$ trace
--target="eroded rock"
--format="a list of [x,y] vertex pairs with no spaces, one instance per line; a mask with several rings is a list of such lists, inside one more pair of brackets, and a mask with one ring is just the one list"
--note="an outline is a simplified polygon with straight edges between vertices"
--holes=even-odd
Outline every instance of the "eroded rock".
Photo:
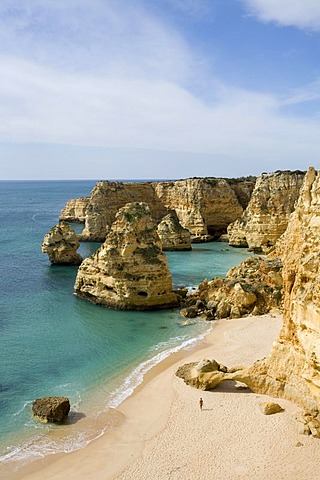
[[242,213],[247,204],[254,183],[254,179],[235,179],[231,180],[218,178],[193,178],[183,180],[159,182],[140,182],[130,183],[106,181],[97,183],[92,191],[89,199],[75,199],[70,201],[62,211],[61,218],[74,221],[77,213],[81,222],[85,213],[85,226],[80,239],[86,241],[104,241],[106,237],[107,226],[111,226],[115,219],[117,211],[126,204],[132,202],[146,202],[149,206],[153,218],[158,224],[163,217],[172,211],[176,211],[180,224],[191,232],[193,241],[209,241],[225,233],[228,225],[236,220]]
[[70,409],[70,403],[68,397],[46,397],[44,398],[36,399],[33,403],[32,407],[33,417],[43,423],[62,423],[66,422]]
[[269,312],[278,313],[282,311],[282,263],[280,258],[271,258],[249,257],[228,272],[225,278],[218,277],[210,281],[206,280],[200,284],[198,290],[188,295],[185,300],[184,304],[184,308],[181,312],[182,316],[199,316],[208,320],[226,318],[239,318],[243,316],[252,315],[264,314]]
[[77,251],[79,244],[78,238],[75,232],[73,231],[68,223],[61,222],[61,223],[51,228],[51,229],[45,236],[41,247],[43,253],[47,253],[52,264],[62,264],[79,265],[82,261],[82,257]]
[[160,238],[162,245],[163,250],[174,251],[180,251],[191,250],[191,237],[190,232],[186,228],[182,227],[177,216],[175,212],[171,212],[162,219],[158,226],[158,234]]
[[77,222],[84,223],[86,215],[86,211],[89,204],[89,197],[80,197],[82,198],[70,199],[62,210],[59,219],[59,221],[73,222]]
[[135,202],[126,205],[120,209],[105,241],[95,254],[83,261],[78,271],[74,289],[76,294],[94,303],[102,304],[113,308],[122,309],[142,310],[173,307],[177,305],[177,298],[172,289],[172,281],[166,257],[162,250],[161,242],[157,233],[156,223],[151,217],[150,210],[147,204],[142,202]]

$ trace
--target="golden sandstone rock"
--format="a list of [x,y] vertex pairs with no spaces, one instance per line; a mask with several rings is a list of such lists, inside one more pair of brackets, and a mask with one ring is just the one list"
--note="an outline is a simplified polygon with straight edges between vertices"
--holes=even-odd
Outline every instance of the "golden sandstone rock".
[[252,196],[248,205],[242,216],[228,227],[229,241],[229,245],[240,247],[248,247],[254,250],[267,250],[273,246],[286,229],[288,224],[289,216],[293,212],[295,204],[299,196],[300,189],[304,178],[305,172],[295,171],[280,171],[269,174],[263,173],[257,180]]
[[177,298],[172,289],[172,281],[167,262],[167,258],[163,252],[155,223],[151,217],[150,210],[147,204],[142,202],[134,202],[126,205],[120,209],[105,241],[95,254],[83,261],[78,271],[74,289],[76,294],[94,303],[98,303],[114,308],[120,309],[143,310],[173,307],[177,305]]
[[62,222],[52,228],[45,236],[41,247],[43,253],[47,253],[52,264],[64,264],[79,265],[82,261],[82,257],[76,252],[79,246],[79,242],[76,234],[67,223]]
[[191,250],[191,236],[189,230],[182,227],[177,216],[175,212],[172,212],[164,217],[159,224],[157,228],[158,232],[162,245],[163,250],[174,251]]
[[78,211],[78,221],[85,221],[85,226],[81,236],[81,240],[88,241],[105,241],[107,229],[113,222],[118,210],[126,204],[132,202],[146,202],[149,206],[153,218],[158,224],[164,216],[171,212],[175,211],[182,226],[187,229],[200,240],[210,238],[208,234],[217,237],[226,232],[227,226],[241,215],[247,203],[254,184],[254,178],[248,179],[230,180],[211,178],[195,178],[183,180],[159,182],[139,182],[131,183],[104,181],[98,182],[92,191],[89,199],[74,199],[69,201],[61,213],[60,219],[74,221]]
[[59,219],[60,221],[77,222],[85,222],[86,212],[89,202],[89,197],[80,197],[82,198],[70,199],[66,205],[61,212]]
[[283,327],[269,357],[256,362],[250,367],[239,369],[228,369],[226,373],[216,368],[209,372],[198,372],[195,365],[186,365],[177,371],[177,375],[182,377],[188,383],[204,390],[212,388],[222,381],[229,379],[244,383],[255,392],[288,399],[299,405],[305,412],[303,416],[304,431],[320,438],[320,292],[320,171],[316,172],[314,168],[310,168],[305,177],[297,205],[294,212],[290,217],[287,229],[280,241],[283,265],[284,299]]

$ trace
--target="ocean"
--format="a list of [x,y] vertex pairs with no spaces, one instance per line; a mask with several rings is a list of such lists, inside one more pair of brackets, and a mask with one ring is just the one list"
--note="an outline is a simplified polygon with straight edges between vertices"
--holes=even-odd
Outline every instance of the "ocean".
[[[126,398],[142,380],[144,374],[153,366],[174,352],[193,345],[207,334],[213,323],[199,320],[187,327],[180,326],[181,318],[178,310],[142,312],[114,311],[78,298],[72,293],[77,267],[69,266],[51,266],[47,256],[40,251],[44,235],[56,224],[61,210],[70,198],[88,196],[96,182],[92,181],[0,181],[0,461],[6,464],[16,461],[23,463],[50,453],[67,452],[80,448],[116,424],[117,416],[108,414]],[[194,244],[191,252],[167,252],[174,285],[194,288],[205,278],[224,276],[228,270],[249,255],[245,250],[233,248],[224,243]],[[31,407],[33,400],[45,396],[68,396],[71,403],[70,421],[66,426],[44,425],[32,420]],[[83,257],[89,256],[100,245],[96,243],[82,243],[79,251]],[[74,225],[78,232],[81,225]]]

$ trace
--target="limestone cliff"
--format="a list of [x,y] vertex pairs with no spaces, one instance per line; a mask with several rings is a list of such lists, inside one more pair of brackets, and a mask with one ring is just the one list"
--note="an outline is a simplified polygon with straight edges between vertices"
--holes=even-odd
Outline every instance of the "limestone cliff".
[[177,216],[175,212],[173,212],[164,217],[158,226],[158,234],[160,238],[162,245],[163,250],[179,251],[186,250],[191,250],[191,237],[190,232],[186,229],[182,227]]
[[60,221],[75,222],[85,222],[86,212],[89,202],[89,197],[80,197],[82,198],[70,199],[61,212],[59,219]]
[[199,388],[210,388],[228,378],[245,382],[254,392],[263,393],[277,397],[283,397],[296,403],[304,409],[305,413],[302,419],[305,424],[304,431],[320,438],[320,292],[320,234],[320,172],[310,168],[305,177],[296,208],[289,221],[288,227],[281,241],[281,246],[283,265],[284,297],[284,305],[283,326],[278,339],[275,343],[268,358],[258,361],[250,367],[240,369],[232,368],[223,373],[220,367],[206,370],[207,381],[204,377],[197,378],[195,366],[185,367],[183,375],[187,378],[192,378],[191,384],[203,386]]
[[252,185],[252,180],[228,181],[224,179],[206,178],[193,178],[184,180],[157,182],[140,182],[130,183],[106,181],[97,183],[91,193],[89,200],[83,199],[70,201],[61,213],[61,217],[71,221],[77,219],[82,222],[85,215],[85,227],[81,236],[81,240],[96,241],[103,241],[106,236],[107,229],[112,223],[118,210],[127,203],[144,201],[149,205],[152,216],[158,224],[166,214],[175,211],[182,226],[188,229],[192,235],[201,240],[211,239],[208,235],[216,237],[225,232],[229,223],[237,219],[243,212],[242,204],[246,206],[250,189]]
[[298,199],[305,172],[280,171],[270,174],[264,173],[258,178],[250,201],[242,216],[228,227],[229,241],[230,245],[240,247],[248,247],[255,250],[266,250],[275,244],[278,239],[286,229],[290,214],[293,212],[295,203]]
[[104,243],[95,254],[84,260],[78,271],[74,289],[76,294],[95,303],[103,304],[112,308],[123,309],[142,310],[173,307],[177,305],[177,299],[172,289],[172,281],[165,255],[162,251],[156,225],[151,216],[149,206],[141,201],[127,204],[119,210]]
[[215,178],[191,178],[193,179],[180,180],[173,182],[160,182],[156,184],[156,193],[161,202],[167,208],[176,211],[181,225],[189,230],[192,235],[200,236],[209,234],[216,238],[226,231],[228,225],[241,215],[243,210],[234,191],[230,186],[226,180]]
[[62,222],[52,228],[45,236],[41,247],[43,253],[47,253],[52,264],[64,264],[79,265],[82,261],[82,257],[76,252],[79,246],[79,242],[76,234],[67,223]]
[[117,213],[120,208],[131,202],[144,202],[148,203],[153,218],[158,222],[168,213],[167,209],[160,203],[155,193],[152,182],[145,182],[129,183],[104,181],[97,183],[91,193],[89,202],[86,210],[85,227],[81,236],[81,240],[98,241],[104,241],[109,227],[114,221]]
[[230,178],[225,178],[225,179],[235,193],[241,207],[245,210],[249,203],[256,183],[257,177],[249,176],[250,177]]

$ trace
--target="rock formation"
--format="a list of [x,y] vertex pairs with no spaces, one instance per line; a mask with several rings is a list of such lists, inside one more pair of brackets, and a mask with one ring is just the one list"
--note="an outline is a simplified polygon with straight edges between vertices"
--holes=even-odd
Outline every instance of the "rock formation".
[[282,311],[282,261],[278,258],[269,259],[257,257],[249,257],[228,272],[225,278],[218,277],[210,281],[206,280],[200,284],[197,291],[188,295],[185,300],[185,308],[181,310],[182,316],[189,317],[193,317],[200,316],[208,320],[218,318],[237,318],[248,315],[259,315],[271,312],[277,312]]
[[158,182],[155,187],[157,195],[163,205],[168,209],[175,210],[182,226],[188,229],[193,236],[199,237],[203,236],[205,241],[208,234],[215,238],[217,238],[226,231],[228,225],[241,215],[243,210],[239,202],[235,193],[226,180],[215,178],[191,178],[193,179],[180,180],[173,182]]
[[179,251],[186,250],[191,250],[191,237],[190,232],[186,229],[182,227],[177,216],[175,212],[172,212],[164,217],[158,226],[158,234],[160,238],[162,245],[163,250]]
[[81,223],[85,221],[86,213],[90,198],[88,197],[81,197],[83,198],[70,199],[65,206],[61,212],[59,219],[59,221],[76,222],[81,222]]
[[153,219],[158,223],[168,212],[166,208],[160,203],[156,195],[152,182],[145,182],[129,183],[105,181],[98,182],[92,191],[86,211],[85,226],[81,236],[81,240],[94,241],[103,241],[105,240],[108,229],[114,221],[118,210],[128,203],[135,202],[144,202],[148,203]]
[[230,178],[225,178],[225,179],[236,195],[240,205],[245,210],[248,205],[250,200],[256,183],[257,177],[249,176],[250,177]]
[[167,263],[167,259],[161,248],[161,242],[157,233],[157,226],[151,217],[150,210],[147,204],[142,202],[134,202],[126,205],[120,209],[104,243],[95,254],[83,261],[78,271],[74,289],[76,294],[88,300],[114,308],[121,309],[142,310],[173,307],[177,305],[177,298],[172,289],[172,281]]
[[271,174],[264,173],[258,178],[250,201],[242,216],[228,227],[229,241],[230,245],[238,247],[248,247],[253,250],[260,251],[268,250],[272,246],[273,246],[286,229],[290,214],[293,212],[295,204],[298,198],[305,172],[279,171]]
[[38,420],[43,423],[64,423],[67,419],[70,409],[70,403],[68,397],[47,397],[43,398],[37,399],[33,402],[32,408],[33,416]]
[[217,237],[226,232],[227,226],[241,215],[246,205],[254,183],[253,179],[230,180],[211,178],[194,178],[184,180],[157,182],[140,182],[130,183],[106,181],[97,183],[92,191],[89,199],[81,199],[71,200],[62,211],[60,218],[70,221],[85,221],[85,226],[80,239],[86,241],[103,241],[106,237],[107,227],[113,223],[117,211],[126,204],[132,202],[146,202],[149,206],[153,218],[158,224],[163,217],[172,211],[176,211],[181,225],[189,230],[196,240],[205,241]]
[[76,252],[79,246],[79,242],[76,233],[71,228],[69,224],[63,222],[51,228],[51,230],[45,236],[41,247],[43,253],[47,253],[52,264],[62,264],[79,265],[82,261],[82,257]]
[[320,438],[320,292],[320,229],[320,174],[311,167],[305,177],[296,208],[289,221],[288,227],[281,240],[281,246],[283,265],[284,297],[284,305],[283,326],[278,339],[275,343],[268,358],[255,362],[251,367],[222,370],[216,362],[211,361],[211,367],[208,363],[206,372],[200,370],[199,365],[185,366],[179,371],[182,377],[195,386],[204,389],[212,388],[225,379],[238,380],[248,385],[253,391],[277,397],[282,397],[294,402],[303,408],[305,412],[300,420],[304,423],[303,431]]

